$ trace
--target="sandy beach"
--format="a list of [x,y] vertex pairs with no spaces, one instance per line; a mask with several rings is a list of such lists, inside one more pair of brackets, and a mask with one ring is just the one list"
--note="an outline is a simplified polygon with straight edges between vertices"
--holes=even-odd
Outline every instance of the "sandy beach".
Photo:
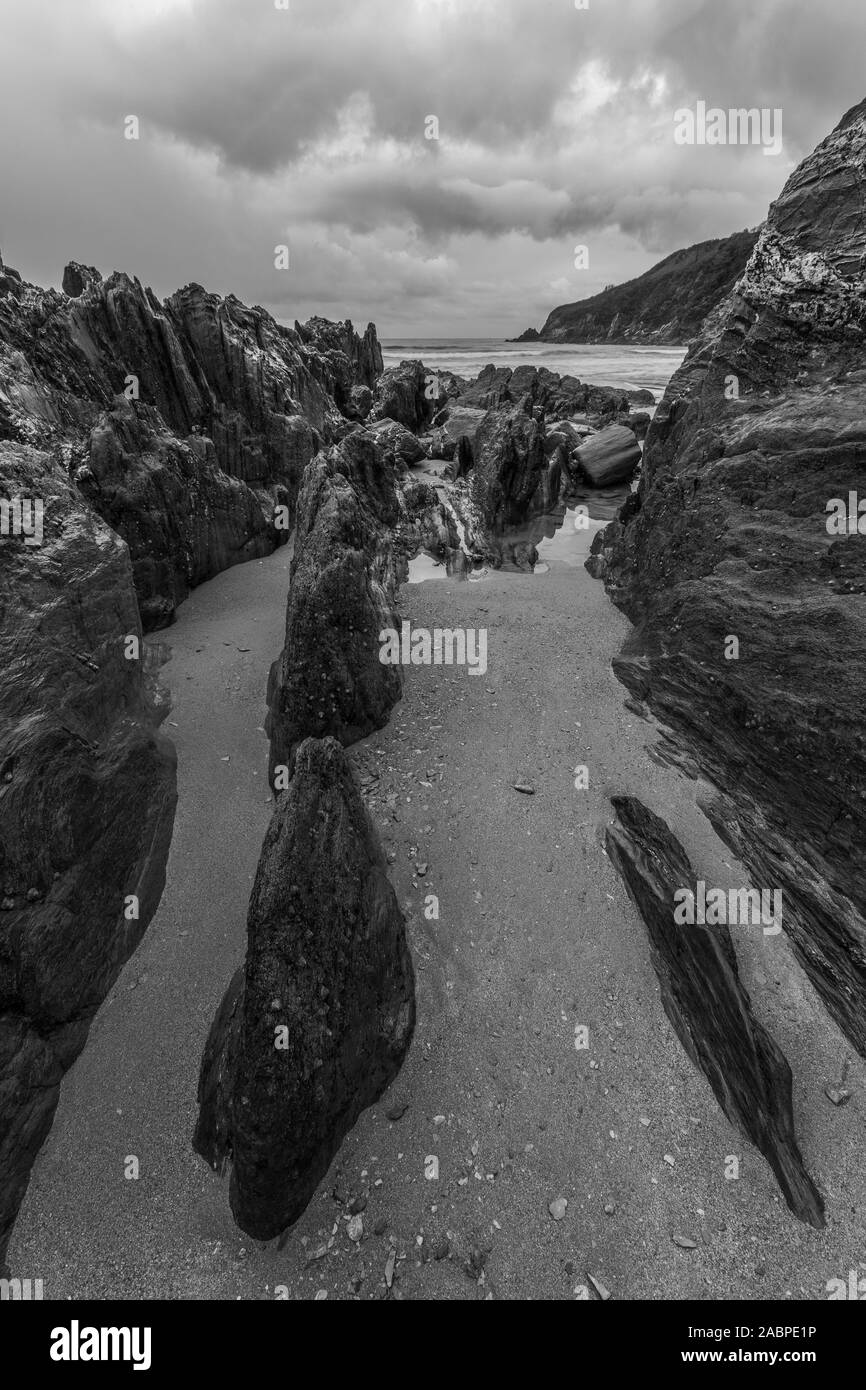
[[[390,725],[353,749],[407,917],[418,982],[419,1025],[406,1065],[387,1095],[361,1118],[283,1249],[246,1238],[231,1222],[227,1179],[213,1175],[191,1150],[198,1068],[210,1021],[229,978],[243,958],[247,898],[270,811],[263,718],[266,672],[282,643],[289,558],[285,551],[231,570],[194,592],[162,639],[172,650],[162,675],[175,700],[165,728],[179,748],[179,803],[166,887],[158,914],[95,1021],[86,1050],[66,1078],[52,1131],[35,1165],[8,1255],[15,1275],[44,1279],[46,1298],[582,1298],[592,1275],[615,1298],[824,1298],[827,1279],[845,1277],[863,1255],[866,1175],[858,1161],[860,1086],[845,1109],[834,1109],[822,1093],[848,1053],[781,937],[737,933],[741,971],[759,1015],[792,1062],[796,1116],[804,1157],[827,1202],[827,1231],[803,1227],[788,1213],[765,1161],[728,1125],[703,1077],[686,1057],[662,1010],[644,929],[602,847],[611,793],[633,792],[665,817],[707,880],[734,886],[746,881],[694,807],[695,784],[647,755],[658,731],[630,710],[609,666],[629,626],[582,567],[553,560],[546,575],[493,574],[479,583],[434,580],[403,588],[404,616],[416,626],[485,627],[489,668],[482,678],[448,667],[411,668]],[[349,1203],[363,1220],[360,1244],[348,1237]],[[589,770],[589,790],[574,789],[578,765]],[[730,1155],[740,1158],[739,1180],[724,1177]],[[130,1155],[139,1160],[138,1180],[124,1177]],[[560,1197],[568,1202],[560,1221],[548,1209]],[[580,1027],[589,1029],[589,1049],[574,1045]]]

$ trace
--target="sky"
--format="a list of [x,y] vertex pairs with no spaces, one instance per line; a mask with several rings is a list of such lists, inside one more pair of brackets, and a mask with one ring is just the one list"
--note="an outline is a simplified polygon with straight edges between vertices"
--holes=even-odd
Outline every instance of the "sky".
[[[59,286],[67,260],[129,272],[164,297],[188,281],[265,306],[284,323],[318,314],[376,323],[381,337],[505,337],[542,324],[551,309],[632,278],[677,248],[758,225],[794,167],[866,93],[866,2],[860,0],[634,0],[538,0],[0,0],[0,252],[28,281]],[[782,110],[784,143],[775,157],[752,145],[701,146],[676,143],[674,112],[700,102],[724,109],[744,106]]]

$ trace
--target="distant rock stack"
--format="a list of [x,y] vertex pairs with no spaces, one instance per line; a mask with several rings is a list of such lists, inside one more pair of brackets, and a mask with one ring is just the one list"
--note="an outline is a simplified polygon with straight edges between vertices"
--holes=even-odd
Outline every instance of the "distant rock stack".
[[254,1238],[266,1240],[283,1233],[303,1212],[344,1137],[363,1110],[378,1099],[398,1071],[410,1043],[415,1022],[414,977],[402,915],[387,877],[385,860],[344,751],[334,739],[304,741],[296,755],[292,777],[267,832],[250,902],[246,964],[232,981],[213,1024],[202,1063],[194,1147],[217,1172],[231,1159],[230,1201],[237,1224]]

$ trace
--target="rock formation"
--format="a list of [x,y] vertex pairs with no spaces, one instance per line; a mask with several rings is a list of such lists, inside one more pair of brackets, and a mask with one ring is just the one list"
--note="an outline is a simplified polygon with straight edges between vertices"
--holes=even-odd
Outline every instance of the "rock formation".
[[[270,551],[287,538],[303,470],[320,445],[337,441],[364,412],[363,403],[381,369],[381,353],[372,324],[361,340],[349,323],[331,325],[320,319],[293,330],[278,324],[265,310],[189,285],[162,303],[137,281],[116,272],[103,281],[98,272],[73,262],[64,273],[64,293],[26,285],[6,272],[0,282],[0,437],[48,448],[62,441],[70,446],[69,460],[92,504],[129,541],[146,627],[165,625],[190,587],[229,565]],[[276,507],[285,507],[285,525],[274,525]]]
[[268,692],[271,778],[278,766],[287,766],[296,746],[306,738],[334,735],[346,746],[384,724],[403,687],[401,667],[380,663],[380,630],[400,625],[393,614],[398,575],[391,531],[399,519],[394,472],[372,434],[357,430],[326,454],[318,455],[306,472],[298,508],[298,522],[287,609],[285,647],[270,673]]
[[647,436],[640,486],[615,523],[596,539],[590,565],[638,628],[637,638],[618,665],[618,674],[689,746],[703,772],[720,790],[706,808],[719,833],[748,868],[754,884],[783,891],[785,929],[805,970],[850,1042],[866,1056],[866,890],[861,869],[866,832],[866,614],[866,553],[855,515],[839,534],[831,529],[827,505],[863,490],[866,456],[866,102],[855,108],[791,176],[734,291],[710,317],[663,400]]
[[173,823],[176,789],[174,751],[156,731],[166,707],[157,708],[150,678],[145,674],[140,622],[128,552],[123,542],[87,505],[56,456],[10,441],[0,441],[0,494],[44,507],[42,543],[30,545],[24,535],[0,535],[0,712],[0,1177],[0,1258],[26,1187],[30,1166],[51,1125],[62,1076],[84,1046],[91,1019],[144,932],[159,902]]
[[246,964],[230,985],[211,1030],[201,1069],[195,1148],[218,1172],[232,1158],[230,1201],[237,1224],[249,1234],[263,1241],[278,1235],[300,1217],[344,1137],[363,1109],[375,1102],[396,1074],[411,1040],[415,1020],[414,979],[402,915],[388,880],[383,854],[344,751],[334,739],[305,741],[297,751],[292,778],[267,832],[250,902]]
[[558,501],[562,484],[561,468],[557,457],[547,458],[544,445],[545,433],[543,422],[533,415],[529,397],[511,409],[491,409],[476,432],[473,448],[473,464],[470,476],[471,495],[485,526],[495,532],[552,509]]
[[803,1221],[820,1228],[824,1226],[823,1203],[803,1163],[794,1131],[791,1070],[781,1050],[753,1015],[748,995],[739,979],[734,947],[728,926],[677,925],[674,920],[674,893],[695,884],[696,876],[684,851],[664,822],[634,798],[623,797],[612,800],[619,821],[607,829],[606,848],[646,924],[664,1008],[685,1050],[706,1076],[724,1113],[764,1155],[774,1172],[790,1209]]
[[632,430],[625,426],[612,424],[581,444],[576,451],[576,458],[581,470],[592,485],[600,487],[612,486],[630,480],[640,465],[641,451],[636,437]]
[[684,344],[697,334],[705,317],[739,278],[758,237],[757,231],[744,231],[723,239],[704,242],[672,254],[641,276],[622,285],[612,286],[589,298],[553,309],[540,333],[532,328],[515,341],[542,341],[562,343],[631,343]]

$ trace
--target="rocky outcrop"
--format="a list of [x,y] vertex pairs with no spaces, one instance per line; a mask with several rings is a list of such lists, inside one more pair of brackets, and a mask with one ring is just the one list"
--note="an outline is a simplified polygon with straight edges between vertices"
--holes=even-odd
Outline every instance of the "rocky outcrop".
[[758,237],[757,231],[744,231],[723,239],[704,242],[672,254],[641,276],[622,285],[612,286],[589,298],[553,309],[539,334],[530,329],[516,341],[543,341],[561,343],[634,343],[685,344],[699,332],[703,320],[732,287],[741,274]]
[[636,437],[632,430],[625,426],[611,425],[581,444],[576,451],[576,459],[583,474],[593,486],[606,487],[629,481],[640,466],[641,450]]
[[526,365],[515,369],[490,365],[484,368],[476,379],[451,404],[450,409],[465,408],[486,410],[518,403],[528,396],[533,404],[555,418],[566,418],[579,414],[591,415],[596,423],[629,411],[631,400],[645,400],[650,393],[595,386],[568,375],[562,376],[547,369]]
[[856,519],[838,534],[829,529],[828,504],[862,493],[866,454],[866,102],[853,110],[788,180],[735,290],[714,312],[669,388],[647,435],[640,487],[614,524],[596,539],[590,565],[639,630],[618,668],[621,677],[689,747],[701,770],[720,790],[706,808],[721,835],[747,866],[755,883],[784,892],[784,927],[807,974],[851,1043],[866,1056],[866,892],[860,865],[866,836],[866,615],[866,555]]
[[511,409],[491,409],[476,432],[470,481],[471,496],[485,527],[495,532],[552,509],[558,501],[563,481],[561,469],[557,456],[548,459],[545,452],[545,432],[543,422],[533,414],[529,397]]
[[125,544],[83,501],[60,459],[25,445],[0,442],[0,494],[44,506],[41,543],[29,544],[25,535],[0,535],[0,891],[0,1256],[26,1187],[30,1166],[50,1127],[62,1076],[84,1046],[90,1021],[143,934],[161,896],[175,804],[175,761],[172,746],[156,732],[161,715],[145,665],[132,571]]
[[[88,437],[84,459],[74,473],[75,482],[91,505],[128,543],[142,620],[146,630],[167,626],[190,590],[229,566],[268,554],[289,535],[287,527],[278,530],[275,506],[284,502],[287,514],[295,499],[289,487],[258,492],[219,468],[212,439],[195,433],[182,441],[170,433],[157,410],[140,404],[136,407],[120,398],[116,409],[102,414]],[[313,432],[301,416],[286,419],[287,459],[294,455],[294,468],[300,471],[314,454]]]
[[[337,441],[369,409],[382,355],[372,325],[360,339],[351,325],[315,320],[295,331],[277,323],[265,310],[189,285],[162,303],[137,281],[116,272],[103,281],[96,270],[72,262],[64,276],[65,293],[24,285],[5,274],[0,285],[0,437],[48,448],[62,442],[70,446],[70,463],[87,482],[87,497],[130,544],[147,626],[168,623],[188,588],[233,563],[269,551],[287,537],[304,468],[321,445]],[[138,559],[143,536],[156,544],[152,566]],[[285,527],[273,526],[276,506],[286,507]]]
[[765,1157],[776,1176],[788,1206],[799,1219],[821,1229],[824,1225],[823,1202],[805,1167],[795,1136],[792,1103],[792,1075],[788,1062],[772,1038],[753,1015],[748,995],[739,979],[735,949],[728,926],[678,925],[675,921],[675,892],[695,888],[696,876],[683,849],[664,822],[635,798],[619,797],[612,804],[619,820],[606,832],[606,847],[647,927],[664,1009],[686,1051],[705,1075],[724,1113]]
[[331,738],[306,741],[298,750],[289,787],[280,799],[265,840],[250,903],[246,964],[230,985],[211,1030],[201,1069],[195,1148],[218,1172],[232,1159],[230,1201],[237,1225],[255,1238],[266,1240],[281,1234],[299,1218],[343,1139],[362,1111],[377,1100],[401,1066],[415,1026],[414,977],[403,921],[377,838],[343,749]]
[[444,383],[437,374],[425,368],[420,360],[402,361],[399,366],[386,369],[379,380],[378,397],[372,412],[372,419],[389,419],[397,422],[412,432],[423,432],[432,418],[448,399]]
[[295,747],[305,738],[333,735],[346,745],[383,726],[402,689],[401,667],[380,663],[380,630],[397,626],[393,608],[399,579],[391,532],[399,518],[394,472],[372,434],[357,430],[327,453],[318,455],[306,471],[298,508],[298,520],[287,612],[285,647],[270,673],[268,692],[271,778],[279,766],[288,766]]

